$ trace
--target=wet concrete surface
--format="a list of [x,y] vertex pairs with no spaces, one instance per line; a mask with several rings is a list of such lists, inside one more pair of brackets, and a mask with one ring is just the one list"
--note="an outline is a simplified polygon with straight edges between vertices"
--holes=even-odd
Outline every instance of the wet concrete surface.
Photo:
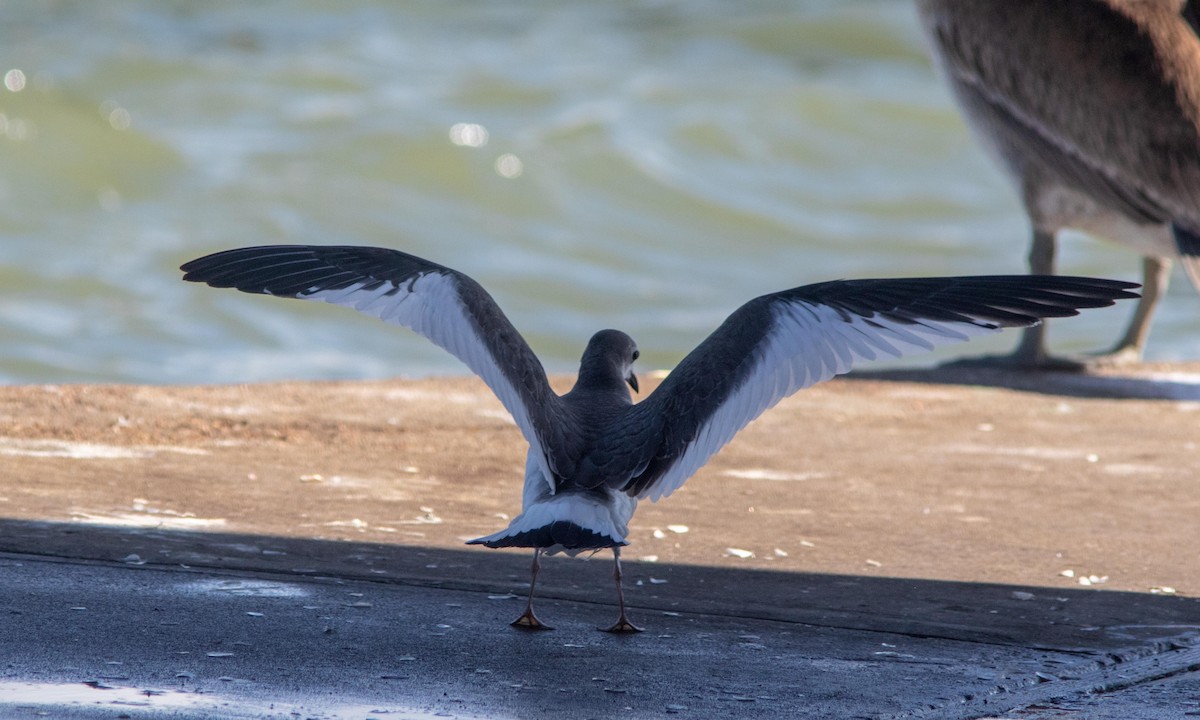
[[528,555],[461,547],[462,539],[501,524],[519,494],[521,447],[480,389],[458,380],[217,388],[0,388],[5,474],[0,484],[0,717],[924,718],[1183,718],[1200,716],[1200,614],[1196,511],[1200,396],[1193,369],[1171,368],[1167,391],[1150,378],[1050,387],[992,388],[871,380],[828,384],[753,427],[676,497],[639,509],[624,571],[632,617],[648,632],[624,638],[597,631],[616,617],[610,557],[547,559],[539,584],[539,614],[556,629],[534,634],[507,626],[520,611],[528,577]]

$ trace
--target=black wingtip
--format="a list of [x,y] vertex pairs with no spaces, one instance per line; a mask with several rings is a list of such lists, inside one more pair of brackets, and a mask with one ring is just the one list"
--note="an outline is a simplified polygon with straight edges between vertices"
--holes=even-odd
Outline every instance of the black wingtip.
[[180,266],[185,281],[202,282],[216,288],[232,288],[251,293],[262,293],[285,297],[299,297],[317,290],[339,290],[361,282],[367,291],[385,282],[395,286],[425,273],[454,273],[463,283],[470,280],[445,267],[419,257],[386,248],[348,246],[292,245],[269,245],[238,248],[219,252],[189,261]]

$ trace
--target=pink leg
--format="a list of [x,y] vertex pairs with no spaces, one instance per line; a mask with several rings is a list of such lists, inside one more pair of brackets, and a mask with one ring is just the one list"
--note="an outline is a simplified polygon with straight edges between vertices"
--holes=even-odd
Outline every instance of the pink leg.
[[643,629],[632,624],[628,619],[626,613],[621,580],[622,580],[622,575],[619,557],[620,551],[619,547],[613,547],[614,561],[614,578],[616,586],[620,610],[620,615],[616,623],[610,627],[604,629],[608,632],[617,633],[629,633],[642,632]]
[[536,581],[540,568],[540,548],[535,548],[531,569],[531,578],[530,589],[527,604],[524,612],[521,616],[511,623],[512,626],[526,629],[539,630],[553,629],[539,620],[533,612],[533,600]]

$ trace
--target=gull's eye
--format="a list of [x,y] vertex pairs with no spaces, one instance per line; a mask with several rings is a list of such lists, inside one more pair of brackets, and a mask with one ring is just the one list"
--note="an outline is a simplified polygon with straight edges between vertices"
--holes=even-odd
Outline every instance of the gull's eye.
[[640,352],[639,351],[635,349],[632,354],[632,358],[633,362],[638,360],[640,356]]

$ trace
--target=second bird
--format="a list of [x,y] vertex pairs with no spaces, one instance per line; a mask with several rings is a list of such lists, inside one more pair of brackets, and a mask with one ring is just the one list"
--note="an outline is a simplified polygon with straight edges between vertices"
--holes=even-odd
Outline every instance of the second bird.
[[1016,182],[1033,230],[1028,259],[1031,274],[1054,273],[1057,235],[1064,228],[1081,230],[1121,244],[1143,255],[1144,294],[1124,335],[1108,353],[1085,361],[1050,357],[1045,349],[1044,325],[1028,329],[1010,360],[1019,366],[1077,366],[1140,361],[1156,306],[1165,293],[1173,258],[1180,260],[1193,284],[1200,290],[1200,39],[1187,19],[1200,16],[1200,0],[1187,4],[1178,0],[918,0],[917,4],[935,54],[970,125]]

